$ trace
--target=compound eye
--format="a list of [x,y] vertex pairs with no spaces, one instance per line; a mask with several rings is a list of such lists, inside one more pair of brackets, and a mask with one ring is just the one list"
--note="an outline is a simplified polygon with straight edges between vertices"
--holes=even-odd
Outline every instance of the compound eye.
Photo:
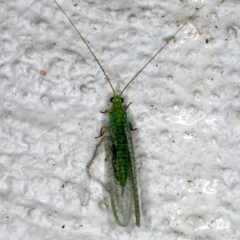
[[110,100],[110,102],[113,102],[113,99],[115,98],[111,97]]
[[122,104],[124,101],[124,99],[122,97],[121,100]]

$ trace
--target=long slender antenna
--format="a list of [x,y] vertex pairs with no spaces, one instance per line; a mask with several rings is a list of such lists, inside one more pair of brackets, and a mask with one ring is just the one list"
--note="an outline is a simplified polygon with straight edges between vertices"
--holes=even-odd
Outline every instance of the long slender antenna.
[[106,78],[109,83],[111,88],[112,88],[114,95],[115,93],[115,91],[112,84],[111,84],[110,80],[107,75],[104,69],[93,52],[88,44],[81,34],[75,26],[68,16],[57,2],[56,0],[53,1],[56,3],[56,4],[66,17],[74,28],[85,44],[93,56],[96,61],[103,72]]
[[170,39],[168,39],[166,43],[158,50],[146,64],[142,67],[128,83],[123,89],[120,94],[121,95],[126,89],[134,80],[148,65],[162,50],[166,47],[169,43],[182,29],[197,13],[204,5],[201,6],[201,7],[197,9],[195,13],[184,23]]

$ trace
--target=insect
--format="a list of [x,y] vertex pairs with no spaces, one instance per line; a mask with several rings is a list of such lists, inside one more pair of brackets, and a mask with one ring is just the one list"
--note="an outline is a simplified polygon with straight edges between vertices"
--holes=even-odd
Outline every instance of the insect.
[[103,126],[100,131],[100,136],[97,137],[105,136],[105,145],[107,165],[107,177],[108,181],[107,186],[109,191],[112,210],[116,222],[121,226],[127,226],[131,220],[132,210],[134,205],[136,224],[140,228],[140,213],[137,178],[134,155],[131,132],[133,129],[131,124],[128,120],[126,111],[131,103],[126,106],[123,105],[123,101],[122,94],[134,80],[147,66],[166,46],[196,14],[202,7],[196,10],[196,11],[178,30],[152,57],[137,73],[128,83],[118,95],[113,86],[104,69],[86,41],[70,19],[58,3],[54,0],[59,8],[67,18],[89,50],[104,74],[113,92],[113,96],[110,100],[112,104],[112,108],[101,113],[109,113],[109,126]]

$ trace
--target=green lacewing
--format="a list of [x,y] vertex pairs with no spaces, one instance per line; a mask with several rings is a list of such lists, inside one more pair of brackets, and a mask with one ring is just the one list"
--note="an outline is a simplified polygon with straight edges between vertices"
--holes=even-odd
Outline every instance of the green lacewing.
[[107,166],[107,187],[109,192],[112,211],[116,222],[121,226],[127,226],[131,219],[133,209],[134,207],[136,225],[140,228],[140,212],[138,190],[137,177],[134,154],[131,131],[134,130],[131,124],[128,120],[126,110],[131,103],[126,106],[123,105],[123,101],[122,94],[134,80],[148,65],[169,43],[182,29],[196,14],[202,7],[198,8],[194,14],[177,30],[173,36],[166,41],[166,42],[136,74],[128,83],[119,94],[117,94],[110,80],[101,64],[87,42],[73,23],[58,3],[54,0],[60,10],[61,10],[87,47],[101,69],[113,92],[113,96],[110,100],[112,104],[112,108],[101,113],[107,113],[109,116],[109,122],[108,126],[103,126],[100,131],[100,136],[96,137],[97,138],[104,135],[105,147]]

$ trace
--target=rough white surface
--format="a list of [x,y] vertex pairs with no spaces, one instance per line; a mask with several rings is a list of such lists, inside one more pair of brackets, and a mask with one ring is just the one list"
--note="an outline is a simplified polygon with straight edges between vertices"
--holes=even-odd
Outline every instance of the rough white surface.
[[[106,117],[99,112],[110,107],[109,100],[112,92],[97,64],[75,31],[53,1],[9,0],[0,2],[0,99],[1,103],[0,190],[0,240],[88,239],[101,239],[222,240],[240,240],[239,224],[240,220],[240,75],[240,32],[240,7],[238,1],[206,1],[202,0],[184,1],[134,0],[58,1],[89,43],[117,90],[119,91],[196,9],[204,3],[204,7],[196,16],[140,75],[124,94],[125,102],[134,102],[129,109],[129,118],[138,130],[133,133],[141,203],[141,228],[136,228],[133,220],[127,228],[118,227],[111,214],[105,186],[104,151],[100,139],[95,140]],[[47,75],[41,75],[39,70],[45,70]],[[87,167],[93,159],[89,172]]]

